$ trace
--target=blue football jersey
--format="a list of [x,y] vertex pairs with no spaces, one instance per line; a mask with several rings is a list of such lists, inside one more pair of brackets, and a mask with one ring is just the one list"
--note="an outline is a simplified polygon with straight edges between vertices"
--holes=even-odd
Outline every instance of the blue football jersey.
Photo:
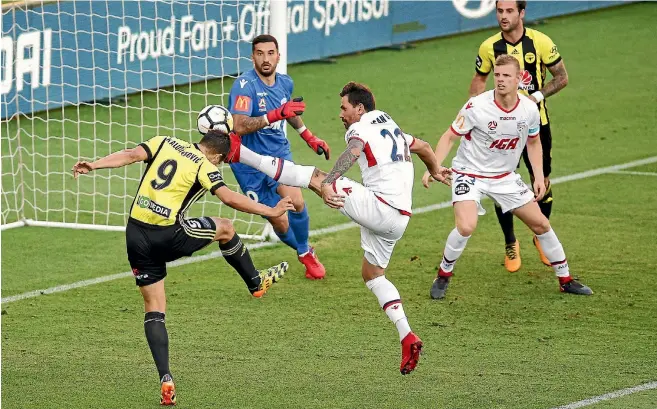
[[[229,109],[232,114],[240,114],[252,117],[264,116],[268,111],[279,107],[284,103],[290,100],[293,92],[293,80],[288,76],[283,74],[275,73],[276,79],[274,86],[267,86],[258,76],[254,69],[245,72],[237,78],[231,89],[229,97]],[[286,120],[281,120],[253,133],[242,136],[242,144],[257,153],[277,157],[283,157],[288,155],[290,151],[290,146],[286,133]],[[254,172],[253,168],[239,164],[230,164],[234,171]]]

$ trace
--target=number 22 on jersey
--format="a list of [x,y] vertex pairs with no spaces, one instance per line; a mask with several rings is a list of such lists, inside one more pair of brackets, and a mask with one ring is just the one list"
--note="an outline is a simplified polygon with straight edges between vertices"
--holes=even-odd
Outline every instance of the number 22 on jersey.
[[[390,157],[393,162],[404,161],[411,162],[410,150],[407,142],[400,128],[395,128],[392,134],[388,129],[382,129],[380,133],[383,138],[389,137],[392,142],[392,148]],[[398,153],[399,148],[398,145],[398,141],[400,138],[403,142],[403,153],[401,154]]]

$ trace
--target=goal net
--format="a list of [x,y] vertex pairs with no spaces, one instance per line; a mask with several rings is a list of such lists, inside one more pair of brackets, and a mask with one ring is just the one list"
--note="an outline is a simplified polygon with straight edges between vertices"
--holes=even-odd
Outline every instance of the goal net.
[[[94,159],[139,143],[156,135],[168,135],[197,142],[196,115],[207,104],[227,105],[229,92],[236,74],[251,68],[250,41],[254,36],[268,31],[270,2],[250,0],[148,2],[125,0],[90,0],[85,1],[17,1],[3,5],[1,49],[2,73],[0,80],[2,125],[1,129],[2,199],[0,204],[2,228],[28,225],[116,230],[123,230],[145,165],[134,165],[114,170],[100,170],[74,180],[70,170],[78,159]],[[238,212],[220,203],[216,198],[206,195],[189,212],[189,216],[208,215],[231,218],[240,234],[253,238],[264,238],[268,233],[262,218]],[[222,170],[229,186],[238,189],[231,171],[225,165]]]

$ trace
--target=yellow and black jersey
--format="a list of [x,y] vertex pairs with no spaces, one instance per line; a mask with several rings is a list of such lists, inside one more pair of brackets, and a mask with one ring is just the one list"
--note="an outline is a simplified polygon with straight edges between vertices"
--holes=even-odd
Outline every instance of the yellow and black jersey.
[[130,218],[139,222],[156,226],[169,226],[175,224],[179,218],[182,218],[191,205],[209,191],[213,194],[216,190],[225,185],[221,172],[205,157],[196,144],[192,144],[173,137],[157,136],[140,144],[146,151],[148,156],[146,160],[147,167],[143,175],[130,211]]
[[[488,75],[492,70],[495,60],[499,55],[506,54],[512,55],[519,61],[521,69],[524,70],[520,86],[521,91],[526,95],[542,89],[545,83],[546,73],[546,68],[559,63],[562,59],[555,44],[547,35],[535,30],[526,28],[520,40],[516,43],[510,43],[504,39],[501,32],[490,37],[481,44],[476,61],[476,72],[482,75]],[[539,109],[541,116],[541,124],[546,125],[549,121],[545,100],[539,103]]]

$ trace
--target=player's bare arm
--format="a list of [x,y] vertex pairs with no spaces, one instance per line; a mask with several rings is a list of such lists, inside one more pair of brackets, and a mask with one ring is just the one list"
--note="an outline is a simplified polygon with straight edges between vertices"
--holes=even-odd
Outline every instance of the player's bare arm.
[[[439,140],[435,150],[436,161],[441,165],[453,147],[455,142],[462,137],[455,133],[449,128],[441,137]],[[426,171],[422,179],[424,187],[428,188],[430,183],[434,180],[438,180],[433,177],[429,171]]]
[[261,204],[237,192],[233,191],[225,186],[223,186],[215,191],[215,196],[225,204],[230,207],[239,211],[251,214],[254,214],[269,218],[270,217],[277,217],[282,215],[289,210],[294,211],[294,206],[290,197],[282,198],[274,208]]
[[533,188],[535,197],[535,201],[540,201],[546,193],[546,187],[543,172],[543,162],[542,147],[540,137],[529,137],[526,146],[528,155],[534,174],[534,179]]
[[304,123],[301,117],[291,117],[293,118],[288,118],[287,121],[294,129],[298,129],[304,126]]
[[328,174],[327,178],[321,183],[324,185],[331,184],[348,171],[358,159],[362,153],[364,148],[364,143],[360,140],[355,138],[351,138],[345,150],[337,160],[332,170]]
[[451,170],[447,168],[442,167],[438,161],[434,152],[429,143],[416,137],[410,148],[410,152],[415,154],[422,160],[431,176],[436,180],[447,185],[451,185]]
[[129,165],[133,163],[143,161],[147,159],[148,155],[145,149],[141,146],[136,146],[138,147],[123,150],[111,154],[93,162],[84,161],[80,161],[75,164],[72,169],[74,178],[77,178],[81,174],[87,174],[93,170],[111,168],[118,168]]
[[362,153],[364,148],[364,144],[361,140],[354,138],[350,139],[346,149],[337,160],[334,166],[322,183],[322,197],[327,205],[334,208],[342,207],[342,201],[336,201],[334,192],[331,185],[334,182],[348,171],[358,159]]
[[568,85],[568,76],[563,60],[558,63],[548,68],[553,77],[541,90],[544,98],[548,98],[548,97],[557,93]]
[[476,96],[482,93],[486,90],[486,84],[488,75],[481,75],[480,73],[476,72],[471,82],[469,93],[470,97]]
[[267,126],[268,124],[266,117],[262,116],[258,117],[251,117],[246,115],[238,114],[233,114],[233,119],[234,123],[233,127],[233,131],[240,135],[246,135],[257,131]]

